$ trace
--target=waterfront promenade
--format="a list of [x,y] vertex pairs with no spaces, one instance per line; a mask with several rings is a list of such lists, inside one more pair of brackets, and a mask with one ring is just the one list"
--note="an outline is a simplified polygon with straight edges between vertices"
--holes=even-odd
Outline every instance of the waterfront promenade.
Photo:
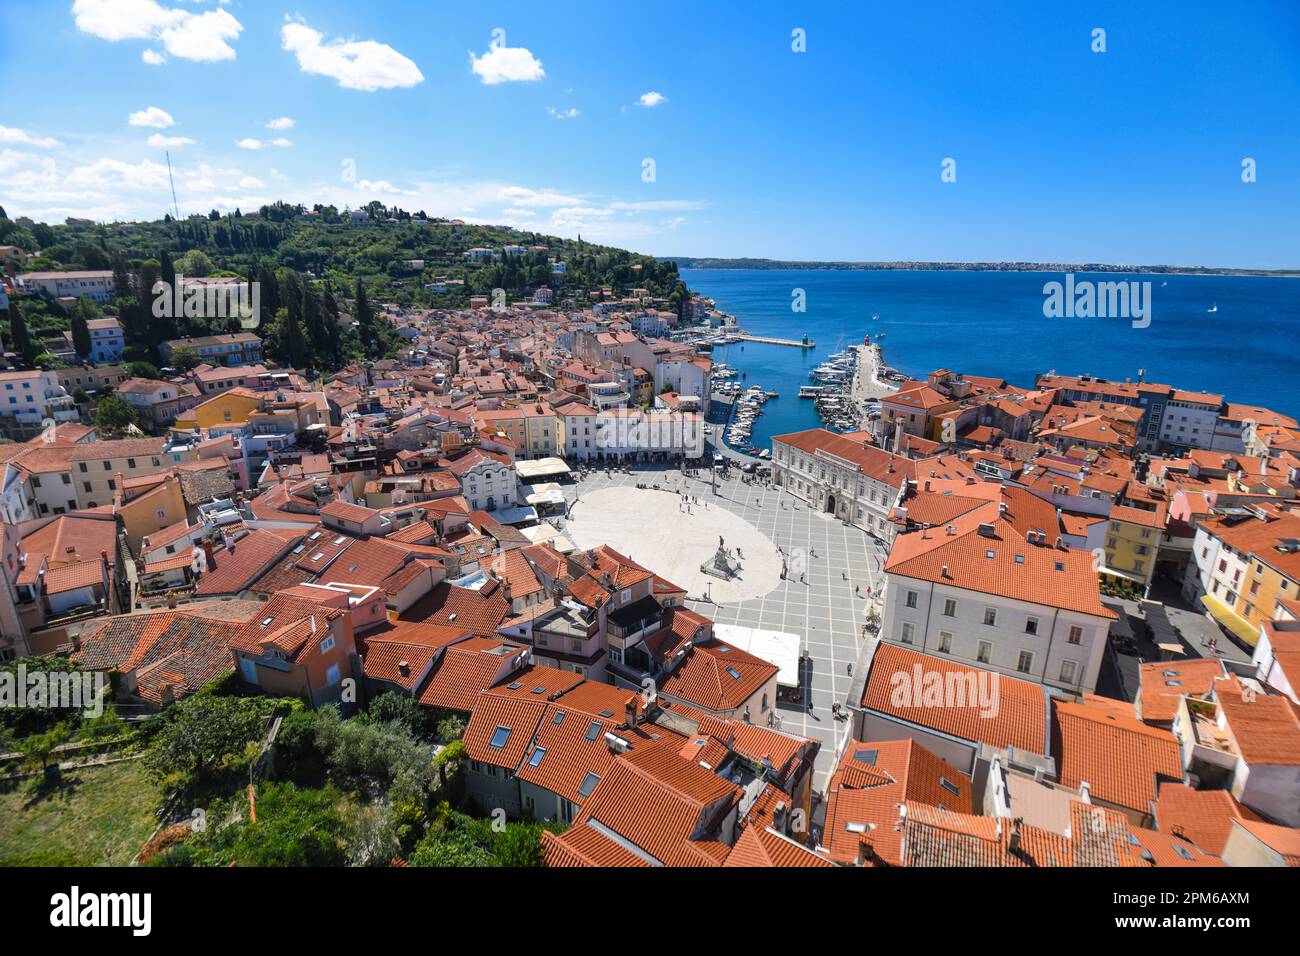
[[735,337],[742,341],[776,345],[796,347],[806,349],[815,349],[815,343],[811,341],[793,340],[773,337],[757,336],[746,333],[734,333]]

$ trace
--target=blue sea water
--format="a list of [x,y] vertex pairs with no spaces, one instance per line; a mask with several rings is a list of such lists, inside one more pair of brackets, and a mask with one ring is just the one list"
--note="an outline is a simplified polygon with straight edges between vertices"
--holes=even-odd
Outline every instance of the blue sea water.
[[[1044,283],[1064,280],[1061,273],[937,271],[724,270],[682,269],[683,279],[692,290],[710,296],[750,334],[796,339],[806,334],[818,346],[811,350],[751,343],[716,348],[713,357],[747,372],[743,385],[759,384],[781,394],[767,403],[752,435],[755,446],[769,447],[770,436],[820,425],[811,400],[797,398],[799,385],[809,384],[808,373],[831,353],[879,334],[886,363],[916,378],[940,367],[967,374],[1001,377],[1016,385],[1032,387],[1037,373],[1089,374],[1120,380],[1139,376],[1183,389],[1223,394],[1228,401],[1265,406],[1300,418],[1300,279],[1267,277],[1075,274],[1076,281],[1151,281],[1151,323],[1137,330],[1127,318],[1044,318]],[[806,312],[792,312],[792,293],[804,290]]]

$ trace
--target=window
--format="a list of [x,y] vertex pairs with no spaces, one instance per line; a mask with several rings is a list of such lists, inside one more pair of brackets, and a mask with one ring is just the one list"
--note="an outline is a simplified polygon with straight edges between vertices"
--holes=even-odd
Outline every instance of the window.
[[1033,616],[1026,619],[1025,629],[1025,633],[1032,635],[1038,635],[1039,620]]
[[1063,683],[1072,684],[1075,682],[1075,678],[1077,667],[1076,662],[1070,660],[1066,660],[1062,662],[1060,673],[1060,681]]
[[503,726],[498,726],[494,731],[490,740],[489,745],[495,749],[503,749],[511,733],[511,728]]
[[1032,652],[1021,650],[1018,655],[1017,670],[1022,673],[1030,673],[1032,667],[1034,654]]
[[333,635],[328,635],[321,643],[320,649],[322,654],[327,653],[333,649],[335,645],[335,640]]
[[984,609],[983,620],[983,624],[987,626],[996,626],[996,609],[987,607]]
[[1068,643],[1077,645],[1081,643],[1083,632],[1082,627],[1078,625],[1073,625],[1069,627],[1068,638]]
[[951,653],[952,635],[950,632],[940,631],[938,637],[938,650],[942,653]]
[[909,608],[917,608],[918,591],[910,590],[906,592],[905,599],[905,606]]
[[595,772],[589,772],[585,777],[579,787],[578,792],[581,797],[585,798],[589,796],[595,788],[601,778]]
[[901,632],[900,639],[902,643],[911,645],[914,641],[915,625],[911,622],[903,622],[901,626]]
[[338,665],[334,664],[327,669],[326,676],[327,687],[337,685],[340,681],[340,670]]
[[992,643],[987,641],[978,641],[976,660],[981,663],[989,663],[991,657]]
[[943,610],[943,615],[949,617],[955,617],[956,603],[954,599],[945,599]]

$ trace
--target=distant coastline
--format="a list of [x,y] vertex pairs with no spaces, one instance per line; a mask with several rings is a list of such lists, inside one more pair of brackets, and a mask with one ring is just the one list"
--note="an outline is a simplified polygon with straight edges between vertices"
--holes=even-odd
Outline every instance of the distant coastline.
[[1175,265],[1124,265],[1097,263],[986,262],[935,262],[913,261],[877,262],[776,260],[760,258],[729,258],[656,256],[660,262],[675,262],[679,268],[749,270],[780,270],[881,271],[1050,272],[1225,276],[1300,277],[1300,269],[1280,269],[1276,270]]

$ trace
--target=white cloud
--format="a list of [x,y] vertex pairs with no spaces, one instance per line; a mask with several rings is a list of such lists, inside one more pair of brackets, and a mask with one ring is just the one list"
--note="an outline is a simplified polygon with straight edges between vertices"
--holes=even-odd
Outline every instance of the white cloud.
[[497,199],[522,207],[552,207],[575,206],[582,204],[582,200],[576,197],[560,194],[551,189],[537,190],[519,186],[508,186],[500,189],[496,195]]
[[367,180],[361,180],[356,185],[357,190],[366,193],[384,193],[398,195],[418,195],[418,191],[403,189],[386,180],[371,181]]
[[470,51],[471,71],[479,76],[484,84],[493,85],[507,82],[534,81],[542,79],[545,75],[542,64],[528,49],[520,47],[493,46],[480,57]]
[[153,65],[161,65],[166,62],[166,55],[158,51],[151,49],[142,50],[141,58],[146,64]]
[[128,118],[129,124],[133,126],[150,127],[161,129],[174,125],[174,119],[169,113],[155,106],[151,106],[146,109],[131,113]]
[[671,210],[689,210],[702,208],[707,204],[697,200],[671,200],[616,201],[609,204],[614,209],[638,211]]
[[657,91],[651,91],[641,95],[637,101],[637,105],[648,108],[652,108],[666,101],[667,98]]
[[157,148],[175,148],[187,145],[191,145],[195,143],[193,139],[180,136],[168,136],[158,133],[151,134],[147,141],[149,146]]
[[267,147],[277,147],[281,148],[294,146],[292,141],[282,137],[269,140],[261,140],[249,137],[240,140],[235,144],[238,148],[250,150],[257,150]]
[[[179,8],[163,6],[155,0],[75,0],[72,10],[76,27],[80,31],[111,42],[138,39],[158,41],[169,55],[184,59],[203,62],[235,59],[235,51],[228,41],[236,40],[243,29],[242,24],[225,9],[194,13]],[[162,62],[161,55],[152,50],[154,58],[144,56],[145,62],[156,65]]]
[[22,129],[0,126],[0,143],[21,144],[40,147],[52,147],[62,145],[59,141],[51,137],[42,137],[36,136]]
[[271,120],[265,124],[267,128],[274,130],[280,130],[292,128],[295,124],[295,120],[289,117],[279,117]]
[[263,181],[253,176],[246,176],[241,178],[238,185],[242,189],[259,189],[264,188],[265,184]]
[[548,107],[547,112],[553,117],[560,120],[570,119],[578,117],[581,111],[575,108],[571,108],[563,110],[558,110],[553,107]]
[[295,54],[302,72],[334,78],[343,88],[372,92],[381,89],[413,86],[423,81],[424,77],[415,63],[389,46],[372,40],[357,41],[337,39],[325,42],[322,34],[300,21],[292,21],[284,24],[281,31],[282,48]]

